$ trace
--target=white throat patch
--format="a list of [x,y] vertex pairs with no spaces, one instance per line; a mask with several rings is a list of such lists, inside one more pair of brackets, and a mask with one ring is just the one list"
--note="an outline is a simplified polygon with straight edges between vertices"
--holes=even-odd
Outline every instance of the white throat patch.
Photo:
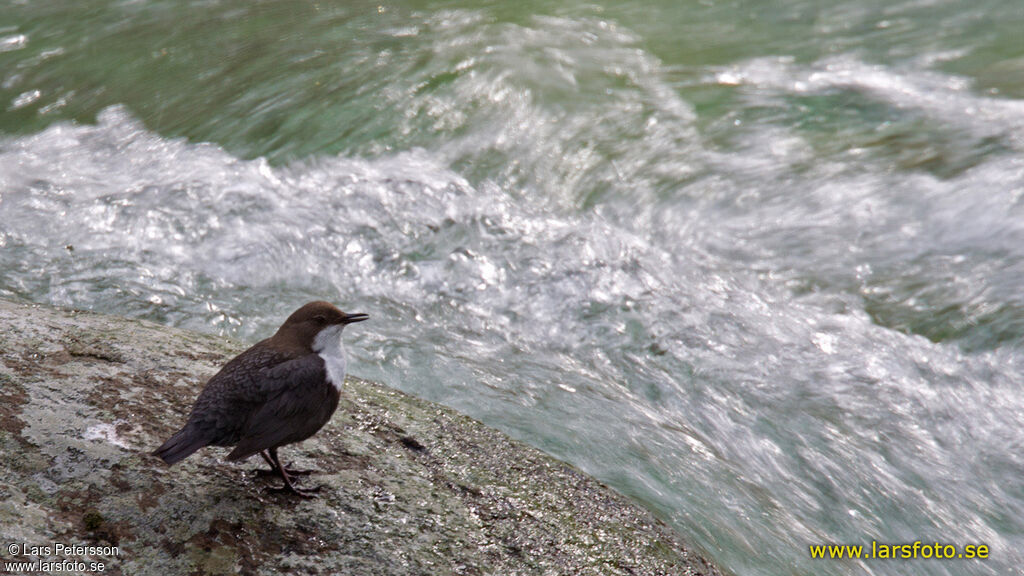
[[313,344],[313,349],[324,361],[328,380],[336,389],[340,391],[344,383],[346,367],[346,356],[341,337],[344,325],[339,324],[323,329],[316,337]]

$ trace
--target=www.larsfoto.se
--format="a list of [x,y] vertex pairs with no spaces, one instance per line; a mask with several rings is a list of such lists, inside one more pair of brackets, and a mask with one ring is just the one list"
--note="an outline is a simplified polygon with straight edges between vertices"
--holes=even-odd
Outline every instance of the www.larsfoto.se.
[[889,544],[872,541],[870,547],[855,545],[823,544],[809,546],[811,559],[929,559],[987,559],[989,555],[989,546],[982,544],[970,544],[960,547],[950,544],[931,543],[927,544],[917,541],[907,544]]

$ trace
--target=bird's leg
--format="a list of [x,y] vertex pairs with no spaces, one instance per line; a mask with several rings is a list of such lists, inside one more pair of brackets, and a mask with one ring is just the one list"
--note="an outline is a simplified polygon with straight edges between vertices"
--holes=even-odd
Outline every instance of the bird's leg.
[[258,469],[256,472],[257,476],[280,476],[282,468],[289,476],[302,476],[312,474],[312,470],[293,469],[286,466],[280,466],[275,447],[269,450],[263,450],[259,452],[260,456],[269,464],[271,470]]
[[284,482],[284,487],[269,490],[272,492],[290,492],[305,498],[313,498],[321,488],[320,486],[313,488],[304,489],[296,487],[292,481],[291,475],[295,473],[281,465],[275,448],[272,448],[267,451],[261,451],[261,455],[265,452],[269,453],[264,457],[271,464],[272,468],[276,468]]
[[259,475],[270,475],[268,474],[278,475],[280,474],[280,470],[278,466],[270,456],[267,450],[261,450],[259,453],[262,458],[267,462],[270,467],[270,471],[259,470],[257,471]]
[[294,485],[289,475],[281,475],[285,483],[284,487],[274,488],[268,488],[267,491],[273,493],[289,492],[304,498],[315,498],[317,493],[321,490],[322,486],[318,486],[311,488],[299,488]]
[[281,464],[277,455],[277,451],[276,447],[268,450],[270,458],[277,464],[276,469],[284,470],[289,476],[298,476],[309,475],[313,473],[313,470],[294,469],[290,467]]

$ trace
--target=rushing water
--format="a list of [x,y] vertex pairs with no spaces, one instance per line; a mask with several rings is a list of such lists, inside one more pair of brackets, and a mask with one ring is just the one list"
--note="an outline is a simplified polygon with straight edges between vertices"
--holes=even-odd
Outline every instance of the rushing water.
[[[992,0],[754,0],[630,3],[529,2],[143,1],[7,2],[0,5],[0,295],[121,314],[253,340],[265,335],[302,302],[319,297],[372,317],[348,332],[353,372],[455,407],[582,468],[649,507],[735,575],[1019,575],[1024,564],[1024,198],[1024,3]],[[987,560],[811,560],[809,544],[868,544],[893,543],[987,544]]]

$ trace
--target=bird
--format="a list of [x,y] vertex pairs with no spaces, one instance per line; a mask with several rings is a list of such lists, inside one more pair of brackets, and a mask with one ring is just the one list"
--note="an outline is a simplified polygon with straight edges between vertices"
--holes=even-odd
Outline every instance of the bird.
[[281,464],[277,451],[280,447],[302,441],[312,436],[327,423],[337,408],[346,371],[346,357],[341,335],[346,325],[368,319],[369,315],[361,313],[347,314],[332,304],[324,301],[314,301],[304,305],[289,316],[273,336],[259,342],[232,359],[208,381],[196,400],[185,425],[152,453],[171,466],[206,446],[233,447],[226,460],[237,461],[258,454],[271,466],[270,474],[280,476],[285,486],[275,489],[311,499],[320,488],[301,488],[295,485],[294,476],[311,473],[305,470],[294,470]]

